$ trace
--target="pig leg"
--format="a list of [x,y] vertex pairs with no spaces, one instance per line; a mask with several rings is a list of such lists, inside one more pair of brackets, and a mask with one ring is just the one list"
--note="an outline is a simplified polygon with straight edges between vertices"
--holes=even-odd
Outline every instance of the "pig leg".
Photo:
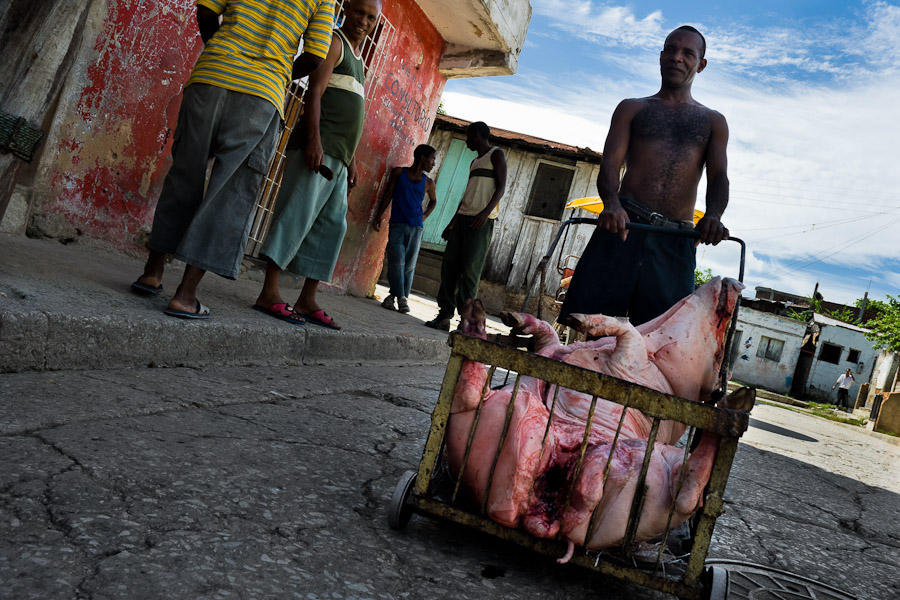
[[[683,484],[675,499],[676,513],[683,520],[689,518],[694,511],[702,505],[702,493],[709,480],[721,437],[705,430],[697,447],[691,454],[686,462],[678,465],[673,469],[671,481],[673,496],[675,494],[680,476],[681,469],[686,469]],[[717,403],[719,407],[735,410],[749,411],[755,401],[755,389],[743,387]]]
[[[484,364],[472,361],[464,361],[454,394],[451,410],[451,414],[474,410],[477,406],[482,397],[487,377],[487,370]],[[467,336],[486,340],[486,332],[485,328],[486,314],[483,305],[480,300],[469,299],[462,308],[459,330]]]
[[542,355],[547,355],[550,351],[560,347],[560,342],[557,333],[547,322],[540,320],[529,314],[525,313],[502,312],[501,319],[507,326],[511,327],[514,333],[518,334],[533,335],[535,343],[535,352]]
[[648,383],[658,378],[658,369],[650,361],[644,338],[627,320],[603,315],[589,315],[574,313],[569,316],[569,324],[577,330],[594,337],[615,336],[616,344],[605,365],[600,366],[599,370],[624,380],[640,382],[665,392],[671,391]]

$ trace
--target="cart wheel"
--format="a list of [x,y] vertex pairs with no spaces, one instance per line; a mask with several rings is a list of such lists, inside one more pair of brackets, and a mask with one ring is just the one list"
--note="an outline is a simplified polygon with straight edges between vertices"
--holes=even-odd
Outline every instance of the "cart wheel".
[[723,568],[716,566],[709,566],[707,574],[707,581],[709,585],[708,591],[708,595],[705,596],[706,600],[726,600],[728,591],[728,572]]
[[767,566],[726,559],[714,559],[706,561],[705,590],[710,594],[704,597],[713,600],[750,600],[766,598],[789,598],[793,600],[856,600],[854,595],[811,579]]
[[412,471],[406,471],[401,477],[395,489],[389,504],[387,517],[389,526],[393,529],[398,530],[404,529],[411,517],[413,512],[412,507],[407,503],[408,499],[416,480],[416,473]]

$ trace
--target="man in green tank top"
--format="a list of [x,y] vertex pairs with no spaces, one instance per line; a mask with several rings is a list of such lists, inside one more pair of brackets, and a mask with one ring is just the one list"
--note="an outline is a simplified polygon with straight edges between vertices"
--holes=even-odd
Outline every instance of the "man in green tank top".
[[[316,294],[319,282],[331,279],[346,230],[347,191],[356,184],[357,174],[354,155],[362,133],[365,107],[364,86],[364,65],[361,54],[363,43],[379,21],[382,0],[348,0],[344,6],[344,22],[334,34],[325,62],[310,76],[304,103],[304,113],[289,141],[285,159],[284,175],[274,211],[274,220],[260,253],[267,261],[265,282],[253,308],[276,318],[295,324],[309,322],[334,329],[341,328],[317,303]],[[279,290],[279,276],[284,269],[305,278],[301,292],[293,307],[282,299]]]

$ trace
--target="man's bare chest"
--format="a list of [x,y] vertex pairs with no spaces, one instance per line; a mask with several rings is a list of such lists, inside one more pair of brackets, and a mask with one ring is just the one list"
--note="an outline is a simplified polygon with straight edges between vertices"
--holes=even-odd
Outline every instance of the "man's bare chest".
[[711,128],[708,112],[705,108],[690,105],[666,106],[659,102],[647,102],[632,120],[631,129],[632,140],[653,143],[662,143],[673,148],[696,149],[704,149],[708,144],[711,133]]

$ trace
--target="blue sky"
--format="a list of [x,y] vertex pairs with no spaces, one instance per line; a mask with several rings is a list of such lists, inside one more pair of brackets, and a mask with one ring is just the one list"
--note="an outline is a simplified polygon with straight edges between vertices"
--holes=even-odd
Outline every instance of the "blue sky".
[[[748,245],[746,285],[748,296],[758,284],[810,296],[817,281],[827,300],[850,303],[869,289],[871,298],[900,293],[900,0],[835,2],[804,0],[711,3],[605,2],[594,0],[532,0],[533,17],[516,76],[448,81],[442,101],[449,114],[574,145],[602,149],[612,111],[622,98],[650,96],[659,89],[658,53],[666,34],[679,25],[692,24],[707,36],[709,67],[696,78],[692,93],[698,101],[725,114],[730,127],[729,158],[731,201],[722,221]],[[698,265],[724,275],[735,275],[738,259],[736,243],[699,249]],[[702,211],[705,182],[701,184],[698,206]]]

